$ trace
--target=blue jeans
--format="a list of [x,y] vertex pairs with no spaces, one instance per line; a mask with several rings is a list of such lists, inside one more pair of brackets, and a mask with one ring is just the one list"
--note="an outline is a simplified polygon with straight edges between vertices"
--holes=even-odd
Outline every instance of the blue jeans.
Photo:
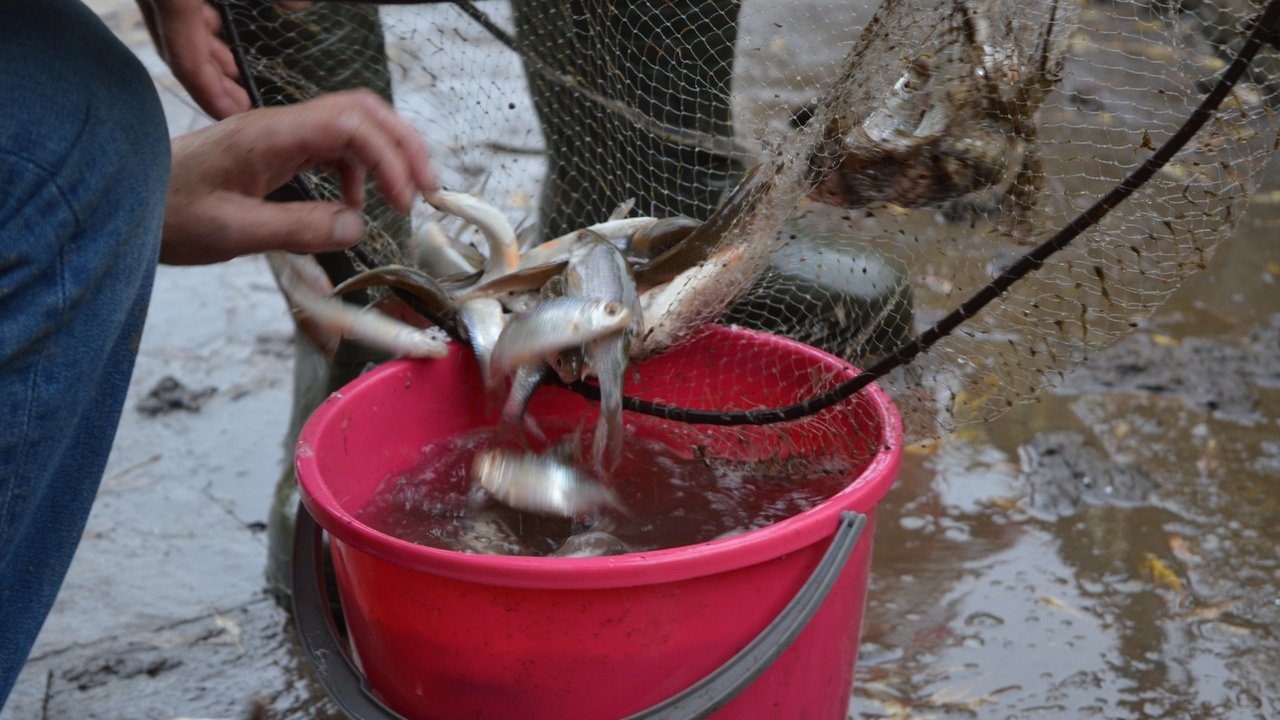
[[170,162],[168,136],[159,99],[146,70],[90,10],[76,0],[0,0],[0,555],[0,707],[4,703],[52,605],[84,529],[114,437],[136,355],[157,260]]

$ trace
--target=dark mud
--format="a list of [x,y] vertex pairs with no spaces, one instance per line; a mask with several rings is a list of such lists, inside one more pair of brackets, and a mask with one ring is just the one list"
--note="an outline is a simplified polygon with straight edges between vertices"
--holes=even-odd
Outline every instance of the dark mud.
[[1113,463],[1103,452],[1089,444],[1085,435],[1072,431],[1041,432],[1020,449],[1022,472],[1019,478],[1025,485],[1028,495],[1027,507],[1038,520],[1057,520],[1077,515],[1086,507],[1135,507],[1151,501],[1155,487],[1134,467]]
[[1060,388],[1061,392],[1074,394],[1120,392],[1167,396],[1212,413],[1216,417],[1247,422],[1259,419],[1259,390],[1280,388],[1280,314],[1235,342],[1203,337],[1193,337],[1177,340],[1168,336],[1143,333],[1132,335],[1080,367]]
[[191,389],[172,376],[165,376],[137,403],[136,410],[144,415],[153,416],[179,410],[195,412],[199,411],[204,402],[217,392],[217,387],[205,387],[198,389]]
[[27,667],[43,680],[30,684],[7,711],[24,718],[79,718],[83,720],[133,720],[143,718],[223,718],[238,720],[324,720],[341,718],[324,695],[306,661],[295,652],[294,629],[273,602],[264,597],[247,604],[151,629],[148,633],[124,637],[110,637],[81,646],[73,646],[33,658]]

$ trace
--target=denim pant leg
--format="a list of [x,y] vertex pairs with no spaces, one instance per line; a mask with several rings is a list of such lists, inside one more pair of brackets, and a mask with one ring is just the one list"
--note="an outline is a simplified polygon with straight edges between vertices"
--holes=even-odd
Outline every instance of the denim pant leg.
[[144,67],[79,0],[0,0],[0,239],[0,507],[0,707],[4,703],[57,594],[85,525],[113,440],[136,355],[156,265],[169,169],[168,135],[158,96]]

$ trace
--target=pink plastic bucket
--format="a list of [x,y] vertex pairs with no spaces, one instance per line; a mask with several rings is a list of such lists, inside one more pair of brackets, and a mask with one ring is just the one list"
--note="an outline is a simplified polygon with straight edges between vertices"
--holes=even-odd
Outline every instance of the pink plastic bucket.
[[[304,506],[328,533],[346,622],[359,667],[387,707],[412,720],[454,720],[460,718],[615,720],[649,708],[684,690],[730,659],[771,623],[818,565],[834,534],[842,511],[849,509],[868,515],[868,526],[821,607],[782,655],[714,718],[845,718],[866,595],[875,507],[899,472],[902,442],[901,422],[888,396],[872,385],[824,422],[843,422],[839,436],[867,461],[843,491],[807,512],[758,530],[694,546],[600,558],[493,557],[464,554],[420,546],[377,533],[354,517],[386,477],[417,465],[424,444],[491,424],[476,364],[466,348],[455,346],[445,360],[390,362],[335,393],[313,415],[300,436],[296,461]],[[786,404],[802,392],[814,367],[857,372],[837,359],[804,345],[751,331],[716,327],[697,341],[639,365],[628,392],[692,407],[752,407]],[[776,452],[768,440],[777,430],[725,428],[709,451],[749,458]],[[595,406],[568,390],[543,388],[529,410],[537,417],[581,417],[593,423]],[[786,376],[763,382],[760,368],[787,368]],[[786,446],[801,453],[809,439],[801,433]]]

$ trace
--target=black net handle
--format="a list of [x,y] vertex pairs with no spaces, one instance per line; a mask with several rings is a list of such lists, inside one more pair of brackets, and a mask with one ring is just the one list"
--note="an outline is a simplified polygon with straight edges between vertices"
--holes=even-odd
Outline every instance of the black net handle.
[[[807,625],[835,586],[868,521],[867,516],[850,510],[842,512],[832,543],[798,592],[770,624],[730,660],[681,693],[623,720],[692,720],[706,718],[730,702],[771,666]],[[333,701],[353,720],[406,720],[378,700],[363,674],[356,668],[339,638],[323,581],[323,530],[300,502],[297,509],[292,557],[292,597],[295,626],[317,676]]]
[[[677,422],[723,426],[771,424],[805,418],[846,400],[862,389],[925,352],[1010,289],[1018,281],[1041,267],[1051,256],[1069,246],[1078,237],[1134,193],[1171,160],[1203,127],[1244,73],[1263,44],[1280,44],[1276,29],[1280,16],[1280,0],[1269,0],[1263,12],[1252,19],[1249,34],[1239,53],[1181,127],[1132,173],[1058,232],[1011,264],[1004,272],[927,330],[867,367],[858,375],[821,394],[788,406],[738,411],[688,408],[652,402],[628,396],[623,397],[623,409]],[[236,63],[255,108],[262,104],[243,54],[226,0],[217,0]],[[408,304],[457,339],[458,335],[453,317],[438,319],[408,292],[398,290]],[[589,399],[599,401],[598,387],[577,381],[567,387]],[[436,4],[449,1],[466,11],[466,0],[433,0],[414,2],[392,0],[381,4]],[[370,268],[378,265],[367,252],[357,248],[356,257]],[[301,175],[294,177],[304,189],[311,187]],[[371,0],[343,0],[350,2],[367,2]]]

